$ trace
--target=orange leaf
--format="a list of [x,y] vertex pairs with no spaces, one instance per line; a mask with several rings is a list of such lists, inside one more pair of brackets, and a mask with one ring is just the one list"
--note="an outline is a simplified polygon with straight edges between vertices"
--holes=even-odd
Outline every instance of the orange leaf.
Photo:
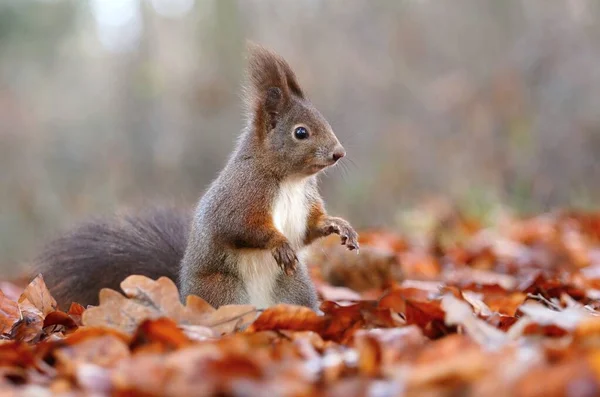
[[14,301],[7,298],[0,289],[0,335],[10,332],[10,331],[18,320],[19,321],[21,317],[18,304]]
[[57,310],[57,303],[51,295],[45,283],[41,274],[40,274],[34,278],[24,290],[19,299],[19,304],[26,299],[44,315],[44,316],[53,311]]
[[281,304],[266,309],[248,328],[246,332],[257,332],[267,330],[278,330],[283,329],[288,330],[321,332],[325,326],[325,320],[323,316],[319,316],[312,310],[305,307]]
[[144,352],[149,350],[159,352],[177,349],[191,344],[191,342],[173,320],[166,318],[160,318],[152,320],[146,320],[141,323],[133,337],[131,345],[133,349],[144,347]]

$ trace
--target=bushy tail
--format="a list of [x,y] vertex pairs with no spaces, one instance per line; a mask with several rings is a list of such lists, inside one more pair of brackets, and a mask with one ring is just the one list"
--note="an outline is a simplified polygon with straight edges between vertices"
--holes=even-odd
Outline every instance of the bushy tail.
[[64,308],[74,301],[84,305],[98,304],[98,294],[101,288],[107,287],[120,291],[119,283],[131,274],[139,274],[155,279],[164,275],[177,282],[180,262],[184,254],[192,218],[191,212],[170,208],[155,208],[138,213],[107,219],[89,221],[50,242],[34,262],[34,272],[43,274],[46,283],[59,305]]

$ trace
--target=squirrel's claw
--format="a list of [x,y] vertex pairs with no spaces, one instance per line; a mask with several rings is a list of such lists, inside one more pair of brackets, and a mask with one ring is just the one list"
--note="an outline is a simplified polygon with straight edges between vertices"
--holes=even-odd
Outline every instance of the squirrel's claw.
[[348,222],[340,218],[331,218],[329,225],[327,225],[326,231],[330,234],[335,233],[340,235],[341,240],[341,244],[346,246],[349,250],[359,250],[358,238],[358,234],[356,232]]
[[297,269],[298,258],[297,258],[296,254],[289,244],[285,243],[280,246],[273,249],[272,253],[274,258],[277,263],[282,269],[286,275],[290,276],[294,275]]
[[355,235],[348,239],[345,244],[349,250],[356,250],[358,254],[359,247],[358,240],[357,242],[358,236],[355,232]]

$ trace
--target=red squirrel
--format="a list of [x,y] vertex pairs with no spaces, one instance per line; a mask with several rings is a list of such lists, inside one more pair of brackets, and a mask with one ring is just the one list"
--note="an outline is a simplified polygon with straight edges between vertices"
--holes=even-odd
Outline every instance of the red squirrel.
[[98,291],[105,287],[118,289],[120,281],[132,274],[141,274],[155,279],[162,276],[170,277],[178,285],[182,299],[191,294],[197,295],[216,307],[228,304],[251,304],[261,309],[279,303],[296,304],[318,309],[317,296],[306,267],[298,258],[299,251],[314,240],[334,233],[340,235],[342,244],[350,250],[359,250],[358,235],[347,221],[327,214],[317,188],[317,176],[320,171],[337,163],[346,153],[327,121],[308,99],[290,66],[281,56],[256,44],[249,44],[244,103],[247,109],[247,122],[226,165],[199,201],[193,214],[178,209],[162,208],[106,220],[89,221],[49,243],[35,261],[35,271],[42,273],[50,290],[63,308],[73,301],[86,305],[98,303]]

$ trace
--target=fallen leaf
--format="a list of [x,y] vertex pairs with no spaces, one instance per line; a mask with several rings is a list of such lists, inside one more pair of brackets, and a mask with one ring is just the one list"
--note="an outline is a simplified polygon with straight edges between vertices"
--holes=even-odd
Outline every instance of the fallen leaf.
[[324,316],[320,316],[312,310],[306,307],[281,304],[265,309],[263,312],[248,328],[245,332],[256,332],[268,330],[279,330],[281,329],[299,331],[311,331],[319,333],[323,331],[326,324]]
[[174,350],[191,345],[191,341],[172,319],[165,318],[150,320],[144,320],[139,326],[132,338],[131,347],[135,350],[142,348],[146,351],[161,352]]
[[43,325],[44,317],[42,312],[37,307],[30,303],[27,299],[24,299],[19,302],[19,311],[20,319],[14,325],[10,333],[12,339],[23,342],[34,343],[40,340],[43,332]]
[[114,366],[121,360],[130,356],[130,351],[128,345],[120,338],[114,335],[108,334],[87,338],[75,344],[69,344],[54,351],[54,355],[58,361],[58,365],[63,367],[58,369],[62,372],[69,375],[75,375],[77,371],[77,367],[83,364],[93,364],[102,367],[109,368]]
[[51,326],[55,326],[59,325],[65,327],[66,330],[74,330],[78,328],[78,324],[75,321],[71,316],[64,312],[59,311],[55,311],[50,313],[44,318],[43,327],[44,328]]
[[317,291],[322,299],[327,300],[340,302],[341,301],[357,301],[361,300],[361,295],[354,291],[348,288],[344,287],[335,287],[324,283],[320,283],[322,284],[317,285]]
[[576,307],[566,308],[560,311],[552,310],[538,303],[532,302],[527,302],[520,306],[519,311],[536,323],[543,326],[550,325],[555,325],[567,331],[576,329],[578,325],[587,319],[595,317],[594,315],[585,309]]
[[441,307],[440,301],[438,297],[439,291],[434,292],[429,289],[425,290],[417,288],[398,288],[391,291],[379,301],[378,305],[380,309],[390,309],[395,312],[403,315],[409,325],[413,324],[417,325],[424,331],[425,335],[431,338],[437,338],[447,334],[450,330],[444,325],[444,312]]
[[101,289],[99,296],[99,306],[89,308],[82,314],[82,323],[87,326],[106,326],[116,328],[129,333],[134,332],[140,323],[145,320],[166,317],[173,319],[177,324],[186,325],[199,325],[211,328],[215,334],[227,333],[249,324],[257,315],[256,309],[249,305],[229,305],[215,309],[199,297],[193,296],[188,296],[185,306],[181,304],[178,291],[174,283],[168,278],[162,277],[155,281],[143,276],[131,275],[120,284],[126,296],[109,289]]
[[83,313],[82,322],[85,326],[103,326],[112,327],[131,334],[143,320],[150,318],[157,318],[165,315],[158,311],[158,312],[151,307],[147,306],[132,299],[128,299],[121,294],[111,289],[102,289],[99,294],[99,306],[95,307],[90,307]]
[[497,349],[509,342],[508,335],[476,317],[473,312],[472,307],[466,302],[462,301],[450,294],[446,294],[442,300],[442,307],[445,313],[445,323],[450,326],[459,325],[463,327],[467,334],[481,345],[493,349]]
[[41,312],[43,316],[57,310],[57,303],[50,293],[45,283],[41,274],[40,274],[34,278],[24,290],[19,299],[19,304],[25,300],[28,301]]
[[5,281],[0,281],[0,292],[4,294],[7,298],[11,300],[18,301],[19,296],[22,294],[24,287],[22,286],[17,285],[11,282]]
[[75,322],[77,326],[82,326],[82,316],[85,309],[83,306],[75,302],[73,302],[70,307],[67,313],[73,320]]
[[381,353],[381,357],[382,371],[397,365],[398,362],[409,357],[410,355],[414,355],[428,340],[419,327],[413,325],[400,328],[378,329],[360,330],[355,333],[354,337],[355,345],[360,352],[360,346],[368,346],[373,342],[364,343],[361,339],[368,338],[377,342]]
[[0,335],[9,333],[10,331],[21,317],[19,308],[18,303],[6,297],[0,289]]
[[[433,397],[463,395],[483,397],[594,396],[600,393],[600,214],[568,216],[553,213],[521,219],[505,213],[497,223],[484,228],[454,215],[455,220],[436,218],[433,232],[410,241],[390,232],[374,232],[361,242],[391,251],[401,260],[400,268],[419,279],[387,280],[379,274],[361,274],[357,284],[380,280],[379,286],[359,293],[331,286],[313,265],[310,272],[324,299],[318,313],[306,307],[278,305],[259,312],[249,306],[226,305],[216,310],[199,297],[189,296],[183,305],[172,281],[135,276],[123,281],[124,294],[109,290],[102,291],[100,306],[88,310],[74,303],[67,313],[55,310],[41,279],[37,277],[20,300],[0,295],[0,394],[25,395],[151,395],[338,396],[342,397],[379,396]],[[339,235],[328,239],[339,248]]]

